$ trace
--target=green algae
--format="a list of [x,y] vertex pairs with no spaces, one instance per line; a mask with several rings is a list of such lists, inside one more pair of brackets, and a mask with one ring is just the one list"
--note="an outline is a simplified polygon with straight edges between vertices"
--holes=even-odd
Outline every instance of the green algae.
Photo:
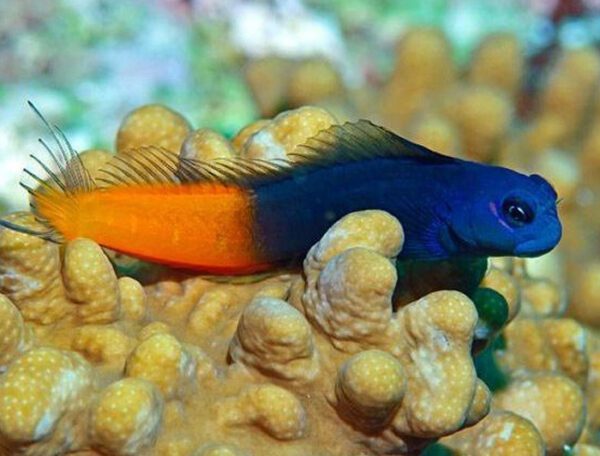
[[459,454],[441,443],[434,443],[429,445],[421,452],[421,456],[453,456]]
[[486,273],[488,261],[484,256],[477,258],[464,258],[444,260],[399,260],[396,264],[398,279],[394,301],[396,308],[420,298],[432,292],[442,290],[457,290],[469,296],[475,292]]
[[486,347],[474,357],[474,363],[477,375],[488,387],[493,392],[503,389],[508,385],[510,378],[500,367],[495,357],[495,352],[503,350],[505,347],[505,340],[503,335],[499,335]]
[[477,310],[479,317],[474,333],[474,337],[472,351],[475,354],[483,350],[505,326],[508,320],[509,312],[508,304],[504,296],[490,288],[482,287],[476,289],[470,296]]

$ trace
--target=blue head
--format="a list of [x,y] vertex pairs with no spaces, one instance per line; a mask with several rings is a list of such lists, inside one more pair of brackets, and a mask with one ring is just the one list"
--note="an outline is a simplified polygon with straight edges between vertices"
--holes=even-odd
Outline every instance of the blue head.
[[515,256],[532,257],[541,255],[553,249],[558,243],[561,237],[562,228],[557,212],[557,195],[554,189],[545,179],[538,175],[527,176],[505,168],[473,164],[473,168],[469,172],[461,186],[458,207],[453,207],[448,224],[448,229],[453,245],[462,253],[495,256]]

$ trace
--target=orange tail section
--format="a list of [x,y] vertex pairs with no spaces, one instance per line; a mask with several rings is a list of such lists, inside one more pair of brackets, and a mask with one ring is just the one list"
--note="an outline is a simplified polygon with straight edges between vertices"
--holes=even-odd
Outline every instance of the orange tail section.
[[43,198],[38,202],[38,212],[67,239],[86,237],[92,239],[101,245],[136,257],[173,266],[196,269],[211,273],[242,273],[259,271],[267,268],[269,264],[261,264],[253,240],[251,197],[243,189],[213,184],[191,184],[187,185],[147,185],[114,187],[96,190],[72,196],[68,206],[57,195]]

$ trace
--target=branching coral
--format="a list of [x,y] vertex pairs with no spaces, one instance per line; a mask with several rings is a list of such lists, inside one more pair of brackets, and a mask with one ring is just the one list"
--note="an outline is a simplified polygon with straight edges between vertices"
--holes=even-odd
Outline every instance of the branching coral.
[[248,138],[240,152],[241,156],[250,158],[273,159],[286,159],[290,153],[294,152],[295,148],[322,130],[336,123],[334,117],[324,109],[313,107],[305,107],[281,113],[270,122],[262,127]]
[[302,438],[306,431],[307,421],[306,412],[300,401],[290,392],[283,388],[273,385],[257,385],[244,389],[239,395],[220,402],[217,407],[217,419],[223,426],[255,425],[273,437],[280,440],[290,440]]
[[433,97],[448,88],[454,83],[456,75],[455,65],[451,57],[450,46],[445,36],[438,30],[431,28],[419,28],[411,31],[405,35],[398,45],[396,53],[396,65],[390,79],[382,90],[380,102],[380,114],[384,122],[388,127],[398,130],[405,126],[415,114],[428,107]]
[[[129,315],[138,319],[143,313],[140,309],[144,301],[143,294],[138,284],[131,279],[118,280],[112,266],[98,245],[88,240],[78,239],[68,243],[62,257],[57,246],[33,237],[2,229],[0,235],[2,266],[0,270],[0,290],[15,303],[20,310],[25,320],[43,324],[48,324],[70,320],[83,324],[112,322],[118,320],[121,310],[121,300],[126,303]],[[18,217],[20,223],[36,223],[27,221],[26,216],[20,214],[12,217]]]
[[497,395],[495,399],[498,406],[518,414],[528,419],[536,426],[543,438],[547,449],[550,454],[561,454],[565,445],[571,445],[575,443],[582,431],[585,417],[584,408],[584,398],[581,390],[573,381],[562,375],[542,373],[542,374],[525,375],[515,380],[508,388]]
[[3,371],[9,363],[21,353],[26,350],[31,343],[32,336],[30,328],[26,327],[20,312],[7,297],[0,295],[0,371]]
[[[25,320],[38,322],[44,324],[53,323],[65,317],[73,311],[73,306],[66,300],[64,288],[60,274],[60,262],[58,246],[46,242],[38,238],[18,233],[4,229],[0,229],[0,291],[8,297],[20,310]],[[40,228],[30,215],[19,213],[7,216],[8,220],[20,223],[32,228]]]
[[524,57],[521,44],[515,36],[507,33],[499,33],[488,36],[481,44],[474,54],[472,60],[468,77],[469,81],[475,84],[483,84],[498,88],[513,96],[517,94],[523,77],[524,69]]
[[497,356],[502,366],[509,371],[517,371],[521,369],[526,369],[534,371],[558,371],[564,373],[581,386],[585,386],[588,374],[588,352],[585,329],[575,321],[570,319],[537,319],[521,318],[509,325],[504,332],[507,347]]
[[133,351],[127,362],[125,372],[126,376],[141,378],[152,382],[167,399],[184,393],[185,389],[189,387],[190,382],[194,380],[196,361],[194,355],[191,350],[181,344],[174,336],[164,333],[157,333],[143,340]]
[[191,129],[188,122],[179,114],[161,105],[154,104],[140,107],[131,112],[123,121],[119,129],[116,140],[116,149],[118,153],[138,153],[140,147],[147,146],[163,147],[170,151],[178,152]]
[[[283,107],[296,108],[306,105],[322,105],[339,99],[345,95],[346,89],[337,68],[330,62],[324,59],[314,58],[303,60],[289,60],[277,57],[266,57],[248,62],[245,69],[245,76],[260,113],[265,116],[273,116]],[[345,97],[342,102],[347,103]]]
[[289,380],[308,381],[314,378],[318,374],[319,366],[317,353],[314,347],[313,337],[310,326],[302,314],[284,301],[267,297],[255,298],[245,309],[240,320],[236,334],[231,344],[229,353],[232,359],[272,376]]
[[63,279],[65,287],[65,296],[76,305],[75,315],[84,323],[104,323],[115,321],[118,317],[120,308],[118,283],[114,271],[107,258],[102,252],[100,247],[93,242],[85,239],[77,239],[67,244],[63,261]]
[[160,428],[162,417],[163,399],[157,389],[150,383],[141,379],[131,378],[126,378],[113,383],[102,392],[91,409],[90,428],[90,439],[92,446],[110,454],[127,455],[139,454],[141,450],[153,443]]
[[[41,339],[78,351],[96,366],[95,370],[76,353],[38,347],[22,353],[29,343],[18,310],[6,299],[6,312],[18,329],[6,339],[8,369],[0,382],[11,389],[24,364],[32,372],[48,356],[62,369],[73,369],[47,379],[38,388],[49,397],[20,412],[28,420],[22,437],[12,429],[22,425],[5,413],[4,447],[14,449],[21,447],[25,453],[40,448],[84,449],[88,445],[100,452],[114,454],[134,454],[154,448],[156,452],[229,451],[259,453],[279,439],[282,454],[346,454],[353,451],[413,451],[433,439],[479,421],[489,410],[490,392],[476,377],[469,349],[477,318],[474,304],[463,294],[450,291],[435,292],[394,312],[391,301],[397,275],[392,260],[402,247],[403,235],[399,222],[380,210],[348,215],[332,227],[307,255],[304,277],[285,275],[243,285],[217,285],[202,279],[159,283],[144,290],[130,278],[116,279],[100,249],[90,240],[77,240],[68,244],[63,257],[56,252],[57,269],[62,262],[63,273],[52,274],[70,312],[70,325],[53,334],[42,327],[36,330]],[[80,379],[64,398],[50,394],[64,377]],[[42,436],[33,431],[47,412],[55,416]],[[326,452],[332,426],[338,426],[336,447]],[[180,440],[176,436],[190,427],[190,420],[183,417],[193,417],[195,432]],[[77,439],[66,443],[63,430],[77,430]],[[25,397],[21,386],[4,397]],[[92,390],[92,371],[98,373],[97,387]],[[211,338],[219,328],[224,331],[220,338]],[[141,324],[147,314],[153,321],[148,325]],[[93,278],[106,281],[100,289]],[[4,404],[14,408],[12,399]]]
[[463,454],[487,456],[541,456],[545,454],[545,446],[539,431],[529,420],[511,412],[501,411],[496,411],[491,413],[474,427],[464,430],[442,440],[445,445]]
[[85,421],[81,419],[85,414],[91,397],[92,373],[89,364],[75,353],[62,351],[52,348],[39,347],[28,351],[14,361],[0,378],[0,450],[10,454],[21,451],[27,454],[56,454],[78,448],[85,439]]
[[219,158],[230,158],[235,154],[232,145],[221,135],[209,129],[199,129],[191,132],[185,139],[181,147],[180,157],[185,158],[199,160],[211,160]]

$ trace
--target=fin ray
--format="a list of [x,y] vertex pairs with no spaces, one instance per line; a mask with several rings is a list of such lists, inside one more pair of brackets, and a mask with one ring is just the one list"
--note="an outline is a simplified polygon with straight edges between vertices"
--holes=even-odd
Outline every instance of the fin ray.
[[434,163],[453,163],[456,159],[433,151],[403,138],[382,127],[378,126],[367,120],[360,120],[354,123],[348,122],[342,125],[335,125],[321,132],[299,147],[300,152],[293,151],[293,158],[302,166],[324,166],[332,164],[377,158],[409,158],[418,159]]
[[[28,101],[29,106],[48,131],[52,140],[50,144],[41,138],[38,140],[48,157],[46,161],[35,155],[30,155],[31,159],[41,171],[37,172],[28,167],[23,170],[25,180],[21,180],[20,184],[31,196],[30,208],[34,217],[46,230],[36,230],[19,224],[12,221],[0,220],[0,225],[19,232],[36,236],[51,241],[60,242],[63,238],[55,226],[55,222],[68,219],[65,212],[73,210],[74,196],[79,193],[89,191],[96,187],[94,182],[79,155],[72,146],[63,131],[50,123],[32,102]],[[52,220],[40,212],[40,208],[49,209]]]
[[211,161],[203,161],[181,157],[175,152],[156,146],[143,146],[132,153],[118,158],[118,163],[110,162],[101,171],[106,175],[100,180],[108,186],[150,184],[170,184],[209,183],[242,187],[252,189],[262,184],[296,175],[300,175],[312,169],[343,163],[380,158],[418,159],[433,163],[453,163],[457,159],[440,154],[398,136],[393,133],[366,120],[359,120],[358,122],[335,125],[322,131],[288,155],[294,162],[288,160],[270,161],[260,159],[236,158],[222,158]]

